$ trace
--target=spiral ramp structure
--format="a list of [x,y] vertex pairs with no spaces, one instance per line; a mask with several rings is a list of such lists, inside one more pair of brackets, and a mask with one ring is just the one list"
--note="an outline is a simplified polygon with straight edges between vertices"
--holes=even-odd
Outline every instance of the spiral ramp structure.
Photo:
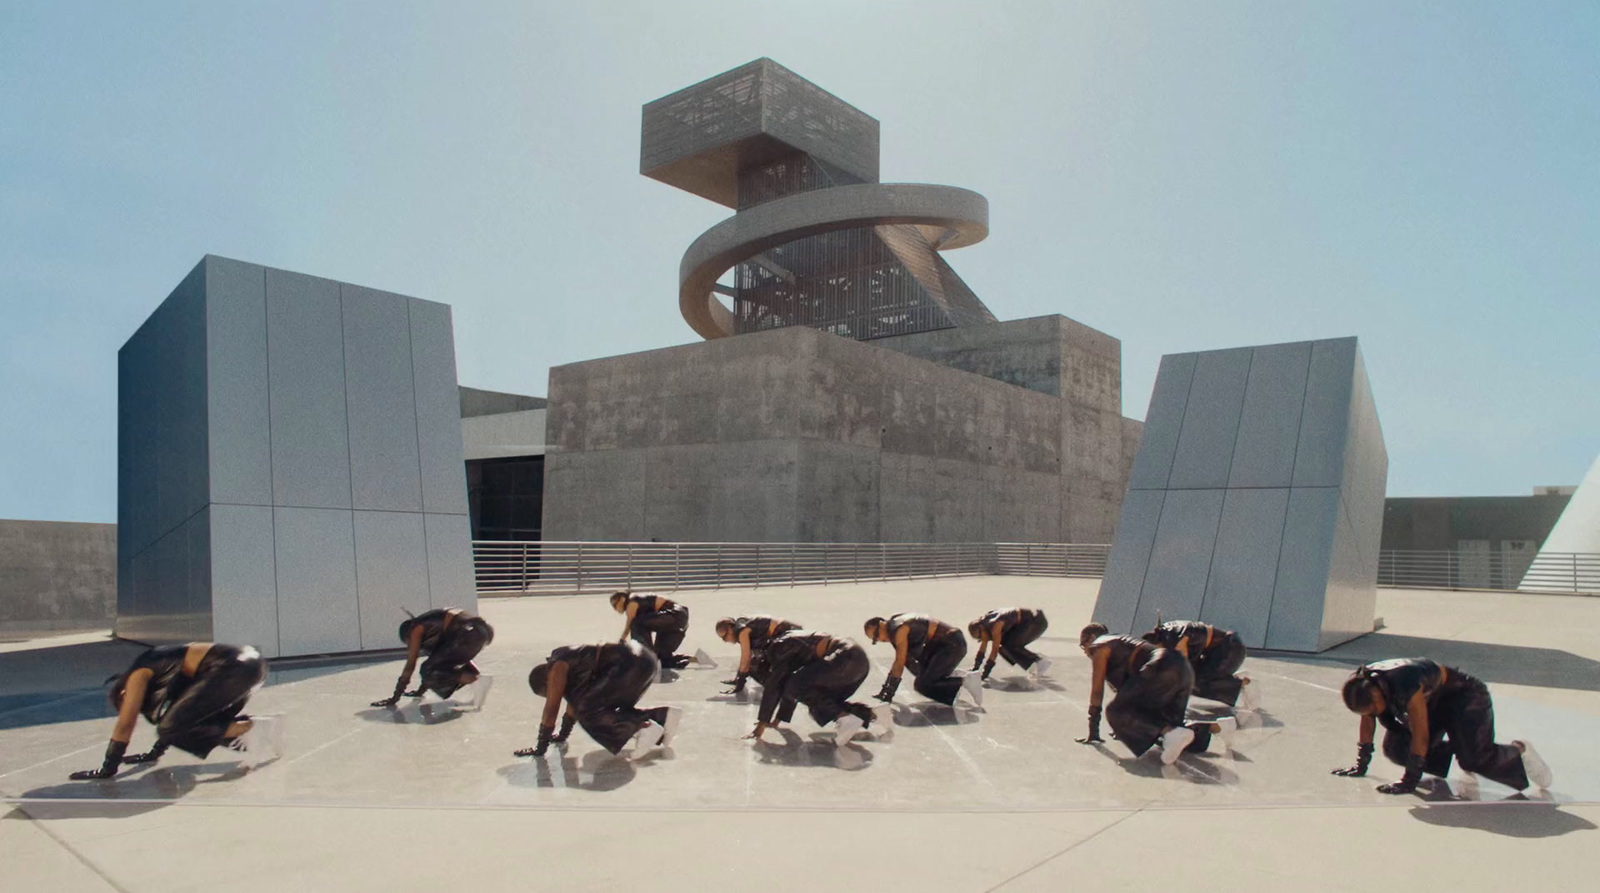
[[703,233],[687,249],[679,269],[679,309],[693,330],[708,339],[798,324],[861,340],[993,322],[995,317],[940,256],[940,252],[973,244],[988,236],[988,200],[971,190],[934,184],[878,182],[878,121],[764,57],[648,104],[643,109],[640,173],[735,209],[735,214]]

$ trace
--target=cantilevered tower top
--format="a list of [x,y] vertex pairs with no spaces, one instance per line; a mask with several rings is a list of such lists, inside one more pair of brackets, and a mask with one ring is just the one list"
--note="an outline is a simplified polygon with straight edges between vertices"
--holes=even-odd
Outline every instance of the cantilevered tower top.
[[878,182],[879,165],[879,121],[769,59],[761,58],[644,105],[642,119],[641,174],[730,207],[739,207],[739,172],[801,153],[834,170],[836,180],[857,183]]

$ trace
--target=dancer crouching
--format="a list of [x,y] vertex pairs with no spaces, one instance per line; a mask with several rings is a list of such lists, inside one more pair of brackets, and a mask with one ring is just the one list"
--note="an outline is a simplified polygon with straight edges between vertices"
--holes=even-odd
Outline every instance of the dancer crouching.
[[689,620],[689,608],[664,597],[652,595],[634,595],[626,591],[616,591],[610,598],[610,603],[617,612],[625,615],[624,627],[619,641],[626,641],[630,638],[654,652],[662,666],[673,669],[685,668],[692,660],[689,656],[676,654],[676,650],[685,638]]
[[1194,678],[1189,662],[1181,653],[1133,637],[1108,635],[1105,625],[1091,622],[1080,633],[1080,647],[1092,663],[1088,735],[1076,741],[1086,744],[1103,742],[1099,735],[1104,687],[1109,684],[1116,692],[1103,714],[1117,737],[1137,758],[1160,742],[1162,763],[1171,765],[1185,752],[1205,752],[1213,734],[1233,731],[1236,722],[1230,717],[1218,721],[1185,723],[1185,713]]
[[1255,709],[1259,702],[1248,676],[1236,673],[1247,656],[1247,647],[1233,631],[1220,629],[1197,621],[1169,621],[1160,624],[1142,636],[1145,641],[1182,652],[1188,659],[1196,677],[1192,695],[1248,709]]
[[[1025,647],[1041,636],[1048,629],[1048,622],[1042,610],[1019,608],[1008,608],[989,611],[968,625],[968,634],[978,641],[977,654],[972,669],[975,673],[982,665],[982,678],[987,679],[995,666],[997,657],[1004,657],[1010,664],[1020,667],[1031,674],[1042,675],[1047,673],[1052,662]],[[985,648],[993,643],[986,663],[984,659]]]
[[772,641],[758,658],[758,681],[764,686],[756,727],[746,738],[760,740],[762,733],[776,723],[789,722],[798,703],[806,704],[814,721],[821,727],[835,721],[835,745],[841,748],[875,719],[872,710],[864,704],[848,700],[869,674],[870,661],[864,649],[852,641],[821,633],[796,630],[785,633]]
[[1375,726],[1380,723],[1386,728],[1383,747],[1386,758],[1406,768],[1400,782],[1380,785],[1377,791],[1400,795],[1414,791],[1424,772],[1440,777],[1447,775],[1453,758],[1465,772],[1482,775],[1518,791],[1534,786],[1548,789],[1553,773],[1532,747],[1522,740],[1500,745],[1494,741],[1493,705],[1486,684],[1456,668],[1443,666],[1424,657],[1373,662],[1358,668],[1343,685],[1342,699],[1349,710],[1360,715],[1357,764],[1333,773],[1354,778],[1365,775],[1372,756]]
[[[407,659],[391,697],[371,704],[376,707],[393,707],[401,696],[420,697],[427,691],[434,691],[440,698],[448,698],[464,687],[471,686],[471,705],[481,709],[493,677],[482,677],[473,660],[493,639],[494,632],[488,621],[457,608],[432,609],[402,622],[398,629],[398,637],[407,647]],[[424,651],[428,656],[421,666],[418,689],[409,692],[405,691],[419,656]]]
[[[516,751],[517,756],[544,756],[551,742],[566,742],[575,724],[612,754],[617,754],[632,737],[635,757],[655,747],[671,745],[682,710],[674,707],[638,708],[637,702],[658,676],[661,664],[653,653],[636,642],[628,642],[560,647],[551,652],[546,661],[533,669],[528,677],[531,690],[545,700],[536,747]],[[567,706],[557,733],[555,723],[564,699]]]
[[[203,759],[219,745],[245,753],[252,764],[281,754],[281,728],[274,717],[250,717],[242,714],[250,695],[265,682],[267,666],[255,648],[205,642],[154,648],[145,651],[115,680],[109,694],[110,704],[119,712],[101,768],[71,773],[72,780],[112,778],[121,764],[154,763],[172,746]],[[140,714],[156,726],[157,738],[151,750],[143,754],[124,756]]]
[[922,614],[900,613],[887,618],[874,617],[864,622],[864,632],[872,643],[888,642],[894,645],[895,659],[884,684],[875,697],[883,701],[892,701],[906,669],[914,675],[914,690],[944,705],[953,705],[958,695],[964,692],[976,705],[981,706],[983,691],[980,678],[976,674],[956,675],[967,650],[966,638],[960,629]]
[[761,652],[776,638],[788,632],[799,629],[799,625],[782,619],[765,616],[724,618],[717,621],[715,628],[718,638],[729,644],[737,643],[740,647],[740,658],[735,678],[723,682],[733,687],[727,693],[742,692],[749,677],[753,657]]

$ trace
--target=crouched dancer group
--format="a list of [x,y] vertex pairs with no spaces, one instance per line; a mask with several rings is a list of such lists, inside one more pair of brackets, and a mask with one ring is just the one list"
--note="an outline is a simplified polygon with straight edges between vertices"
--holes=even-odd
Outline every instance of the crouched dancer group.
[[[1249,677],[1239,671],[1248,651],[1236,634],[1193,621],[1170,621],[1139,637],[1112,635],[1103,624],[1091,623],[1080,632],[1079,646],[1092,663],[1087,734],[1079,742],[1101,744],[1100,721],[1137,757],[1155,749],[1167,765],[1186,753],[1205,752],[1219,734],[1226,742],[1238,725],[1234,715],[1191,721],[1186,714],[1191,696],[1251,710],[1259,700]],[[1482,680],[1424,657],[1373,662],[1357,669],[1342,686],[1341,699],[1360,719],[1356,763],[1333,774],[1364,777],[1371,763],[1377,725],[1384,726],[1383,753],[1405,771],[1399,781],[1378,786],[1381,793],[1402,794],[1415,791],[1425,775],[1444,777],[1456,762],[1472,782],[1480,775],[1519,791],[1551,784],[1551,771],[1528,742],[1496,743],[1491,696]],[[148,649],[108,682],[117,717],[101,767],[72,773],[73,780],[111,779],[123,765],[156,763],[173,746],[199,758],[225,747],[253,765],[282,755],[282,727],[277,717],[245,714],[248,699],[266,680],[267,664],[253,647],[201,642]],[[710,659],[700,651],[693,659],[676,653],[687,633],[688,609],[664,597],[618,592],[610,602],[627,620],[619,642],[559,647],[529,673],[529,688],[544,701],[537,743],[516,755],[541,757],[578,727],[613,755],[631,744],[635,757],[671,744],[683,711],[675,706],[638,706],[663,669]],[[834,725],[835,744],[842,748],[866,730],[885,740],[893,726],[887,710],[851,700],[872,669],[867,651],[856,642],[773,616],[723,618],[714,625],[719,639],[739,646],[739,662],[730,693],[742,692],[751,680],[762,686],[756,726],[745,738],[759,741],[767,730],[789,722],[802,703],[818,726]],[[1001,658],[1035,676],[1048,671],[1049,661],[1028,648],[1049,626],[1042,610],[1007,608],[986,612],[965,628],[979,646],[970,673],[958,669],[969,650],[962,629],[922,613],[869,618],[862,627],[869,642],[892,644],[894,657],[877,699],[892,702],[904,672],[912,672],[918,694],[952,707],[961,695],[981,706],[984,683]],[[495,635],[487,620],[450,607],[407,618],[397,632],[408,653],[393,694],[373,705],[394,708],[402,696],[461,696],[480,710],[490,681],[473,662]],[[156,740],[146,753],[126,754],[140,714],[155,726]],[[405,690],[423,657],[418,688]]]

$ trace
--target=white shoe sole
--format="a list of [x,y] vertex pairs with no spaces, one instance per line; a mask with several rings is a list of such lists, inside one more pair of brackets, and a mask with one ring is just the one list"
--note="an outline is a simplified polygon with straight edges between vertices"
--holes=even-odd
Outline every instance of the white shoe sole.
[[852,714],[847,714],[836,721],[836,728],[835,745],[840,748],[844,747],[859,733],[863,730],[865,725],[864,721]]
[[683,713],[682,708],[670,707],[667,710],[667,716],[663,728],[663,733],[660,740],[661,746],[665,747],[670,745],[674,738]]
[[981,707],[983,700],[982,678],[977,674],[970,673],[962,678],[962,686],[963,690],[973,702],[975,706]]
[[1514,741],[1522,750],[1522,761],[1525,773],[1533,787],[1540,789],[1548,789],[1553,782],[1553,774],[1547,763],[1540,757],[1531,744],[1525,741]]
[[1162,738],[1160,760],[1165,765],[1173,765],[1181,756],[1185,748],[1193,741],[1195,736],[1193,731],[1184,727],[1180,727],[1169,730]]

